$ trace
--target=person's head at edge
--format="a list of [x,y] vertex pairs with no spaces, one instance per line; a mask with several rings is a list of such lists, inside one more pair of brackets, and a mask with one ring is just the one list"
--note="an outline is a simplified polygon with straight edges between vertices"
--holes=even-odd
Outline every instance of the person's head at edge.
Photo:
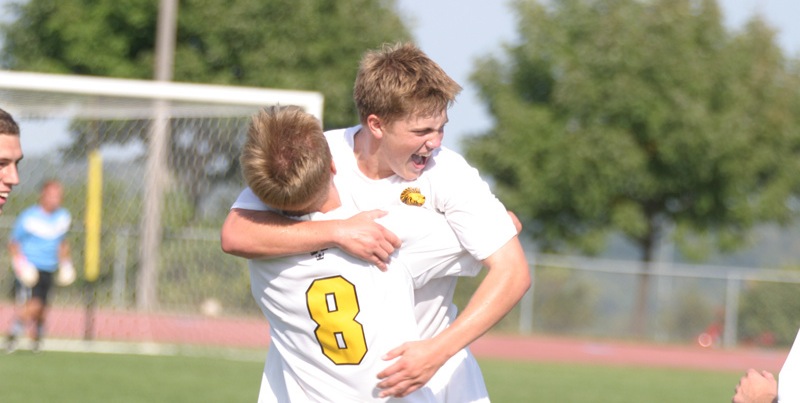
[[7,201],[12,188],[19,183],[18,165],[23,157],[20,140],[20,131],[17,123],[10,114],[0,108],[0,214],[2,214],[3,207]]
[[240,158],[243,176],[247,184],[257,197],[268,206],[282,211],[288,215],[300,215],[318,211],[326,211],[334,207],[330,203],[338,203],[338,197],[332,200],[330,191],[335,191],[332,179],[335,172],[331,154],[319,120],[312,115],[295,106],[272,106],[260,110],[252,119]]
[[[367,129],[371,136],[356,136],[356,152],[367,152],[372,160],[372,165],[360,162],[360,166],[366,175],[374,179],[384,178],[396,174],[406,180],[413,180],[419,177],[433,151],[439,148],[444,134],[444,127],[448,120],[447,111],[461,90],[461,86],[445,73],[443,69],[416,46],[409,43],[401,43],[382,47],[366,53],[361,60],[354,86],[354,100],[362,127],[362,132]],[[371,142],[360,150],[358,142]]]

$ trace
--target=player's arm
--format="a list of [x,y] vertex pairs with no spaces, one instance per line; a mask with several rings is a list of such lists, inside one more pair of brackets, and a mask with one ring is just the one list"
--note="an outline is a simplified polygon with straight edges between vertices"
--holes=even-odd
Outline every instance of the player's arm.
[[221,248],[226,253],[250,259],[277,257],[309,252],[331,247],[338,247],[353,256],[374,264],[384,271],[390,254],[401,245],[398,237],[373,220],[386,214],[382,211],[375,210],[358,214],[346,220],[314,221],[300,221],[291,219],[270,211],[259,211],[234,208],[228,214],[221,230]]
[[469,303],[452,324],[438,335],[431,339],[406,343],[388,353],[384,358],[388,360],[402,356],[402,358],[377,375],[381,380],[377,386],[383,390],[381,396],[403,397],[423,386],[448,359],[477,339],[503,318],[519,301],[529,288],[531,281],[527,261],[518,238],[514,237],[496,252],[483,261],[488,273],[475,292]]
[[14,240],[10,240],[8,243],[8,250],[11,257],[13,258],[20,254],[20,247],[18,242]]
[[64,262],[71,261],[71,251],[68,243],[65,238],[59,245],[58,254],[58,258],[59,262]]

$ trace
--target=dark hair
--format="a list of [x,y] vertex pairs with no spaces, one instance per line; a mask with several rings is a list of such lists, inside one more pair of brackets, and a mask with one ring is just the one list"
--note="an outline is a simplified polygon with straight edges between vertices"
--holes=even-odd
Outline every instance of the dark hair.
[[17,123],[14,119],[9,113],[2,109],[0,109],[0,134],[9,135],[13,135],[18,136],[20,132],[19,131],[19,127]]

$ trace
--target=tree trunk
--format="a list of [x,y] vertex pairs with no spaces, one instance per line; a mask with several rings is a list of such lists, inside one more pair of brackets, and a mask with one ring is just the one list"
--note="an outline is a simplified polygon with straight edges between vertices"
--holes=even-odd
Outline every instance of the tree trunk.
[[642,254],[642,261],[641,271],[638,277],[637,289],[632,321],[632,334],[637,338],[643,338],[645,333],[647,314],[651,273],[650,272],[653,259],[654,241],[655,237],[652,229],[649,234],[640,242],[640,246]]

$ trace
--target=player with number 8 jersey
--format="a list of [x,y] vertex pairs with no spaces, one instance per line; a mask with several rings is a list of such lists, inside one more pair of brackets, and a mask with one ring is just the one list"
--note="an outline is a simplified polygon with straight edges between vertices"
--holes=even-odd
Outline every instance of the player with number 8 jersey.
[[[336,248],[328,248],[304,254],[265,259],[249,258],[252,294],[270,324],[271,345],[263,373],[259,402],[365,402],[390,400],[379,387],[378,374],[387,366],[386,355],[399,345],[421,338],[414,311],[415,299],[414,290],[446,276],[476,275],[482,266],[462,247],[443,215],[416,206],[398,205],[378,220],[381,224],[398,235],[404,245],[394,253],[387,271],[383,271]],[[264,205],[298,221],[342,220],[357,213],[353,207],[343,206],[333,179],[336,172],[328,145],[317,120],[296,107],[274,107],[263,110],[255,116],[240,158],[244,178],[257,197],[253,203]],[[438,371],[446,383],[453,382],[465,390],[474,391],[476,399],[450,401],[479,401],[486,398],[486,390],[475,358],[465,352],[451,357]],[[398,401],[419,402],[439,401],[439,391],[426,386],[404,394]]]
[[[271,345],[258,402],[314,401],[359,402],[387,400],[378,397],[376,374],[388,364],[380,358],[389,350],[407,341],[419,339],[414,312],[414,290],[432,279],[456,275],[476,275],[481,267],[460,245],[452,230],[441,215],[424,209],[401,206],[393,209],[379,221],[404,241],[385,273],[335,248],[299,256],[250,261],[251,291],[270,324]],[[432,389],[425,387],[397,401],[420,402],[436,401]],[[337,219],[349,216],[342,208],[326,214],[315,213],[303,218],[318,220]],[[457,382],[465,386],[483,388],[483,381],[481,377]]]

